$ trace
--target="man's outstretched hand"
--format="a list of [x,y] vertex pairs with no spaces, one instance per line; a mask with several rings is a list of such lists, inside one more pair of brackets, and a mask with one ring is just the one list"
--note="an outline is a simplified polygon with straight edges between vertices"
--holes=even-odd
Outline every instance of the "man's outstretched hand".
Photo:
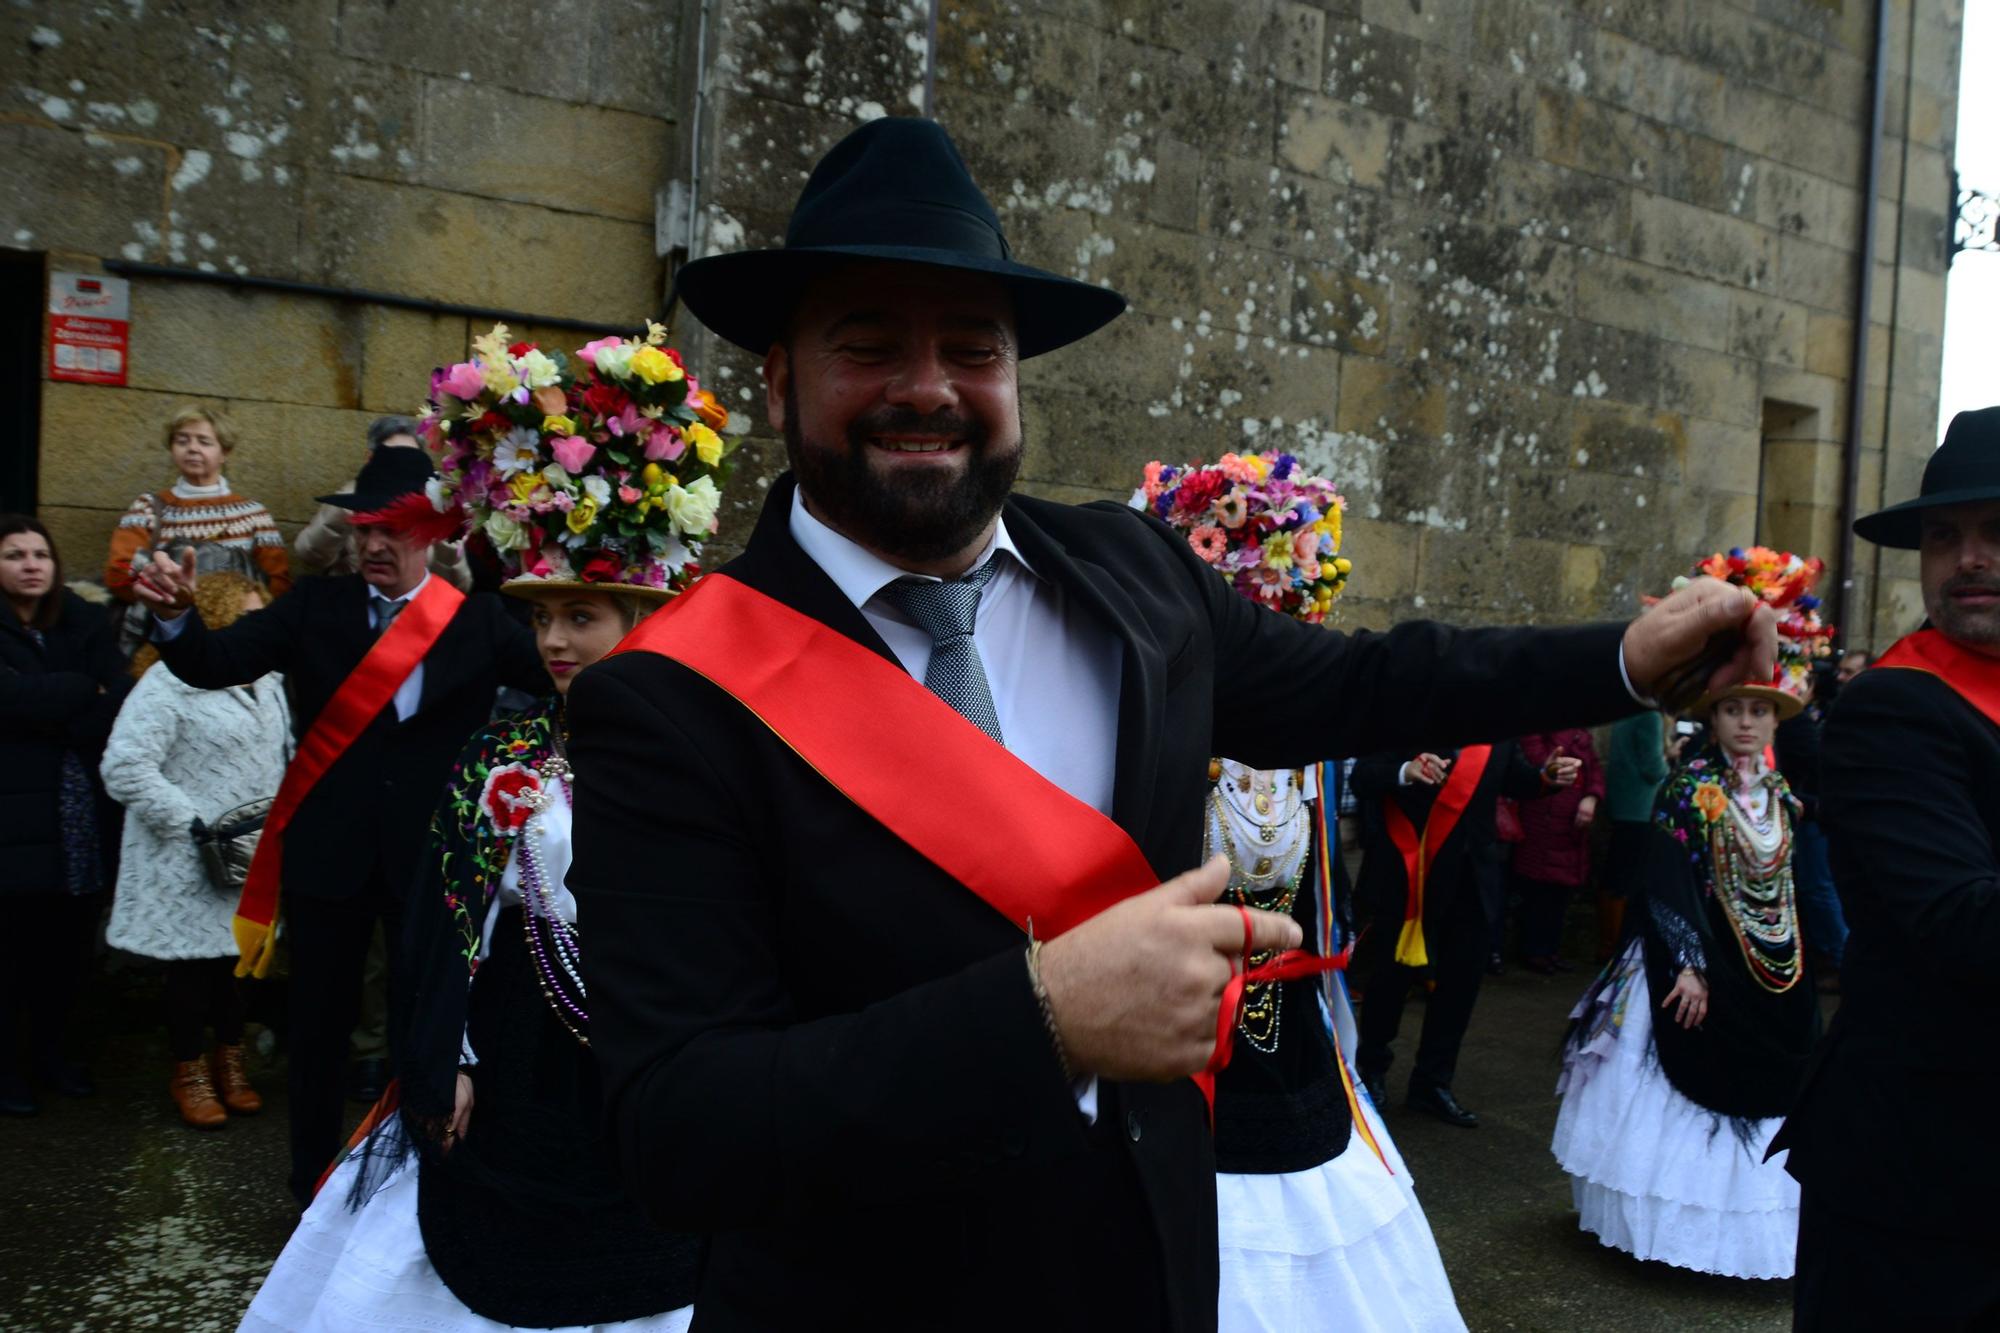
[[1692,581],[1649,608],[1629,625],[1624,637],[1625,668],[1635,691],[1668,707],[1683,707],[1701,695],[1747,681],[1769,681],[1775,668],[1777,648],[1776,616],[1752,592],[1705,576]]
[[184,549],[178,560],[164,553],[156,556],[135,574],[134,592],[162,620],[175,620],[192,604],[193,592],[197,581],[196,552],[192,546]]
[[[1120,903],[1042,946],[1039,969],[1072,1071],[1126,1081],[1167,1081],[1191,1075],[1205,1066],[1214,1047],[1221,995],[1245,953],[1243,914],[1234,906],[1217,903],[1229,880],[1228,862],[1218,855],[1197,869]],[[1298,947],[1303,930],[1289,916],[1249,909],[1251,952]]]

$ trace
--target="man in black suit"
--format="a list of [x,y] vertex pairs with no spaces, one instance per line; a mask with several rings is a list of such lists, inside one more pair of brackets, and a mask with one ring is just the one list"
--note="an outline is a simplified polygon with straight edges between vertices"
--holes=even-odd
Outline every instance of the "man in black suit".
[[[388,704],[311,788],[285,834],[281,875],[292,984],[289,1069],[291,1192],[303,1204],[339,1149],[347,1041],[357,1018],[363,962],[378,918],[390,950],[392,1040],[398,1031],[395,974],[404,893],[420,875],[430,820],[457,754],[490,714],[500,684],[541,691],[548,685],[530,632],[506,614],[496,595],[467,596]],[[301,579],[287,595],[216,633],[185,612],[193,568],[158,561],[143,572],[138,591],[154,606],[162,660],[179,678],[199,688],[222,688],[283,671],[293,700],[295,729],[302,737],[382,633],[434,577],[425,570],[430,537],[376,521],[353,528],[362,571],[355,575]],[[422,491],[434,468],[421,450],[379,450],[361,471],[353,492],[320,498],[355,513],[379,514],[411,495],[427,509]]]
[[[611,1125],[633,1189],[661,1224],[712,1235],[696,1302],[703,1328],[1211,1328],[1217,1319],[1215,1168],[1205,1101],[1192,1081],[1216,1041],[1219,998],[1242,952],[1297,944],[1293,921],[1216,905],[1228,871],[1219,858],[1039,944],[851,800],[716,681],[667,656],[634,650],[589,668],[570,694],[577,787],[573,869],[592,1021]],[[678,294],[709,328],[765,356],[768,412],[795,470],[773,486],[746,552],[721,572],[867,649],[933,691],[1026,766],[1121,828],[1162,880],[1198,859],[1210,755],[1276,768],[1394,744],[1512,734],[1633,709],[1619,656],[1640,690],[1713,633],[1747,631],[1730,673],[1767,660],[1775,642],[1763,618],[1711,584],[1629,628],[1461,632],[1426,623],[1346,638],[1258,609],[1235,593],[1162,523],[1118,505],[1073,507],[1009,495],[1023,449],[1015,367],[1116,317],[1123,298],[1017,264],[950,140],[930,122],[890,119],[867,124],[830,152],[807,182],[783,249],[705,258],[680,272]],[[911,808],[955,802],[951,773],[908,772]],[[845,705],[872,716],[883,700],[855,696]],[[1000,817],[967,804],[968,825]]]
[[[1406,1102],[1457,1127],[1476,1128],[1479,1118],[1458,1102],[1452,1089],[1456,1062],[1484,975],[1494,931],[1482,881],[1496,838],[1495,811],[1500,795],[1529,800],[1575,780],[1578,761],[1557,759],[1539,772],[1512,742],[1494,746],[1450,835],[1439,842],[1433,827],[1428,838],[1422,925],[1428,964],[1437,986],[1428,1000]],[[1391,834],[1385,803],[1394,802],[1412,831],[1424,831],[1459,757],[1458,751],[1409,757],[1399,750],[1357,760],[1352,777],[1353,793],[1364,802],[1366,852],[1357,893],[1371,925],[1356,948],[1353,970],[1363,990],[1356,1065],[1376,1105],[1386,1107],[1385,1082],[1408,990],[1420,972],[1394,958],[1406,915],[1408,880],[1404,855]]]
[[1803,1186],[1795,1298],[1799,1329],[1881,1328],[1903,1324],[1942,1329],[2000,1327],[2000,1143],[1992,1123],[2000,1092],[2000,798],[2000,407],[1958,414],[1925,471],[1919,498],[1859,520],[1855,531],[1878,545],[1918,550],[1927,625],[1844,685],[1825,725],[1820,768],[1821,818],[1849,928],[1841,974],[1842,1000],[1792,1115],[1772,1148],[1789,1148],[1788,1168]]

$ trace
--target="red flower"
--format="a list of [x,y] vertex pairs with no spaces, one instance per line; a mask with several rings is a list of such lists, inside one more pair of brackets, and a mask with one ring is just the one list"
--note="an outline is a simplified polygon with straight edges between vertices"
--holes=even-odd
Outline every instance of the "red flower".
[[601,383],[594,383],[578,395],[589,412],[601,421],[616,415],[631,402],[630,396],[622,387]]
[[583,582],[615,582],[623,571],[623,562],[619,557],[607,552],[601,552],[584,563],[579,575]]
[[537,345],[529,342],[518,342],[509,346],[508,351],[510,356],[521,357],[531,350],[535,350]]
[[522,827],[534,812],[533,798],[541,792],[541,784],[536,772],[524,765],[516,763],[496,767],[489,772],[480,797],[481,806],[499,830],[512,833]]

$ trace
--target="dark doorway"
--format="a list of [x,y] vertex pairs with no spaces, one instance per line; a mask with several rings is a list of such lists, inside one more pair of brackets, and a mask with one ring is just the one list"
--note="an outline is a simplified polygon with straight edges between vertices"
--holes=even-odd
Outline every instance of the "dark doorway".
[[45,264],[41,254],[0,249],[0,401],[10,404],[9,420],[0,431],[0,511],[34,513],[38,503],[39,412],[44,353],[42,344],[45,300]]

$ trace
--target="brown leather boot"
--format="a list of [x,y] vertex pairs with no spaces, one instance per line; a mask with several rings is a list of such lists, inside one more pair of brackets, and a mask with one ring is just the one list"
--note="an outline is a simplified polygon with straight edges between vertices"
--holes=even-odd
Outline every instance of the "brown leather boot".
[[176,1063],[170,1086],[170,1092],[184,1122],[195,1129],[214,1129],[226,1126],[228,1114],[221,1102],[217,1100],[208,1060],[199,1058]]
[[240,1115],[257,1114],[262,1108],[262,1098],[247,1079],[242,1045],[220,1044],[210,1057],[213,1077],[220,1100],[229,1112]]

